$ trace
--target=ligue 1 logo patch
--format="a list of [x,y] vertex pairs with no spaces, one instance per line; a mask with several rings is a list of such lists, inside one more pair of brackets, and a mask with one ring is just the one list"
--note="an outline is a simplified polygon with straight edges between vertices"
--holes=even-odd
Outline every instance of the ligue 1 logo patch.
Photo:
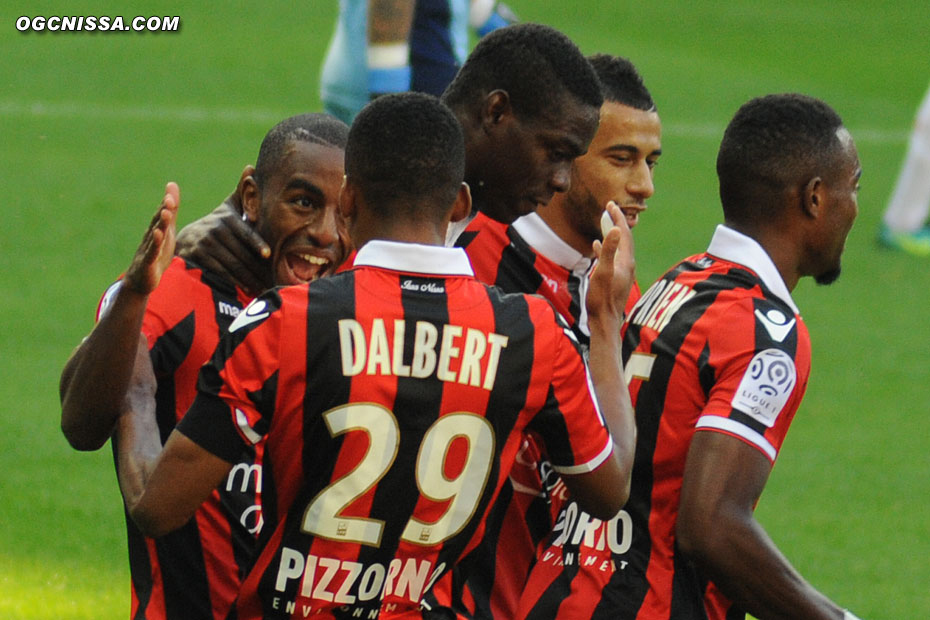
[[756,354],[749,365],[731,402],[732,407],[750,416],[769,428],[773,426],[779,414],[787,402],[796,383],[796,369],[792,357],[780,349],[767,349]]

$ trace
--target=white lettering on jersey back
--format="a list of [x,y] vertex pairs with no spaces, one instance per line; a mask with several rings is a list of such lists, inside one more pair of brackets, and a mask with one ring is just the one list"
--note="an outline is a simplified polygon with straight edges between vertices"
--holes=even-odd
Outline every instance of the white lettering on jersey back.
[[[435,375],[438,379],[482,388],[490,391],[494,385],[501,353],[508,343],[507,336],[468,327],[448,324],[438,327],[429,322],[417,321],[412,327],[414,331],[412,356],[407,356],[405,333],[408,327],[403,319],[393,320],[393,337],[388,336],[385,319],[373,318],[369,332],[356,320],[347,318],[338,321],[343,376],[354,376],[363,372],[369,375],[392,375],[406,377],[423,378]],[[412,358],[409,365],[402,361],[407,357]]]
[[750,363],[731,402],[732,407],[748,415],[770,429],[787,402],[796,384],[796,368],[792,357],[780,349],[767,349],[756,354]]
[[763,313],[759,310],[755,310],[755,315],[759,321],[767,331],[772,339],[776,342],[783,342],[795,325],[797,321],[793,317],[789,320],[785,314],[776,309],[771,309],[767,312]]
[[261,320],[269,316],[270,312],[266,300],[255,299],[238,315],[229,328],[230,333],[234,332],[243,327]]

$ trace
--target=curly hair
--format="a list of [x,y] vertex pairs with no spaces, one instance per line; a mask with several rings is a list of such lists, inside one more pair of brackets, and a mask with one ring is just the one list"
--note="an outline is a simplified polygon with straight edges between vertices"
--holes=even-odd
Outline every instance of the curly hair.
[[843,125],[842,119],[831,107],[822,101],[802,94],[790,93],[763,96],[749,101],[739,109],[724,133],[716,161],[720,195],[725,217],[733,222],[750,222],[761,217],[770,217],[779,209],[785,191],[801,185],[815,176],[822,175],[836,164],[843,151],[837,132]]
[[442,96],[443,102],[455,109],[466,108],[479,102],[489,93],[497,89],[506,91],[516,114],[528,118],[538,118],[555,103],[560,103],[566,95],[573,97],[584,104],[599,108],[603,101],[599,82],[593,68],[575,44],[564,34],[550,27],[539,24],[523,23],[499,29],[481,39]]
[[599,78],[604,99],[640,110],[650,112],[656,111],[656,106],[650,93],[633,63],[626,58],[604,54],[597,54],[587,57]]
[[432,220],[442,217],[455,200],[463,179],[465,162],[464,138],[460,124],[451,111],[434,96],[421,93],[408,92],[379,97],[364,107],[354,121],[350,130],[345,159],[346,174],[359,188],[369,207],[382,217],[389,218],[401,213],[406,216],[421,216]]

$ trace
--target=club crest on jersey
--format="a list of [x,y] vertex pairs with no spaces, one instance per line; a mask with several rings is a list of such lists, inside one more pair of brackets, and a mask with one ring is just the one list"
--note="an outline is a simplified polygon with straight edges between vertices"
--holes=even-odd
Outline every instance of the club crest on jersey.
[[271,314],[266,300],[256,299],[251,302],[236,318],[229,327],[229,332],[232,333],[243,327],[261,320],[268,317]]
[[795,364],[790,355],[778,349],[767,349],[756,354],[750,363],[731,402],[733,408],[743,412],[771,429],[790,396],[797,380]]

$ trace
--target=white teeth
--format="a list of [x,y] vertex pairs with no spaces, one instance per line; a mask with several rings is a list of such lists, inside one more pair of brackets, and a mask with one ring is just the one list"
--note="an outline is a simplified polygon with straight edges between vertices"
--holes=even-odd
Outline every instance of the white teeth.
[[304,260],[312,264],[317,265],[325,265],[329,262],[324,258],[318,257],[311,255],[307,254],[303,254],[299,256]]

